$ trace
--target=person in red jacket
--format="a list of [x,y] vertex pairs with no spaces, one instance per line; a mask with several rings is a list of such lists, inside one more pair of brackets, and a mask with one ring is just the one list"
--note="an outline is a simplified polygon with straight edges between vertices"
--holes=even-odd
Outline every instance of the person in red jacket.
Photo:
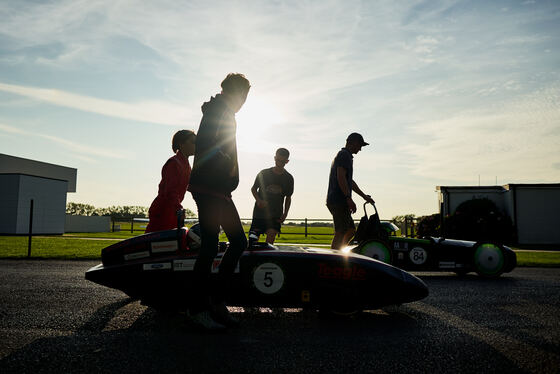
[[149,210],[149,223],[145,231],[147,233],[156,231],[169,230],[177,227],[177,211],[183,209],[181,203],[184,198],[190,178],[191,171],[191,167],[188,160],[189,156],[194,155],[196,135],[193,131],[187,130],[181,130],[174,134],[172,141],[172,148],[175,155],[168,159],[162,169],[162,178],[159,184],[158,194],[152,203]]

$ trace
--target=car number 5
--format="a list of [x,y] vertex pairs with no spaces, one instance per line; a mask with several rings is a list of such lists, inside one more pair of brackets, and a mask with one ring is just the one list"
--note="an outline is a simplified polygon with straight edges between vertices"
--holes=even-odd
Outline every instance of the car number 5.
[[277,292],[283,287],[284,281],[284,275],[283,271],[281,267],[274,263],[263,263],[258,266],[254,271],[253,276],[253,282],[256,288],[261,292],[267,294],[272,294]]

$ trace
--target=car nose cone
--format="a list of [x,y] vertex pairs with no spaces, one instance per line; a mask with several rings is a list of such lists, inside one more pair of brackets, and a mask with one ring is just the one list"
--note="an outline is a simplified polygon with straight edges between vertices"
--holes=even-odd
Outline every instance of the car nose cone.
[[429,291],[427,285],[419,278],[407,272],[402,271],[403,282],[405,283],[404,292],[404,296],[408,298],[407,302],[421,300],[429,295]]

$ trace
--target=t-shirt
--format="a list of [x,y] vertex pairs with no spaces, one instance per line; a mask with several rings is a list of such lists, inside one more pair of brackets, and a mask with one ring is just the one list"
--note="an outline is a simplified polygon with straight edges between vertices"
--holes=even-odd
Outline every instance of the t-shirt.
[[268,202],[267,207],[259,208],[255,202],[253,214],[253,218],[278,218],[282,216],[283,212],[284,197],[293,195],[294,181],[292,175],[285,170],[280,174],[274,173],[273,168],[264,169],[260,171],[255,180],[253,188],[257,188],[257,192],[260,198]]
[[352,191],[353,169],[353,157],[350,151],[346,148],[342,148],[335,157],[331,165],[327,197],[327,204],[337,204],[346,203],[346,198],[339,186],[337,178],[337,169],[339,166],[346,169],[346,175],[350,195]]

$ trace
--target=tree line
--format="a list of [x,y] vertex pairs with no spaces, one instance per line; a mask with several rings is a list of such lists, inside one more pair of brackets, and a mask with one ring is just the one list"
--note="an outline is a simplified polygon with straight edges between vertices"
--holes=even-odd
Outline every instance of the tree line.
[[[105,208],[98,208],[92,205],[82,203],[68,202],[66,206],[66,214],[85,216],[109,216],[114,219],[146,218],[148,217],[148,207],[140,206],[112,206]],[[197,216],[196,214],[187,208],[186,211],[186,217],[188,218]]]

